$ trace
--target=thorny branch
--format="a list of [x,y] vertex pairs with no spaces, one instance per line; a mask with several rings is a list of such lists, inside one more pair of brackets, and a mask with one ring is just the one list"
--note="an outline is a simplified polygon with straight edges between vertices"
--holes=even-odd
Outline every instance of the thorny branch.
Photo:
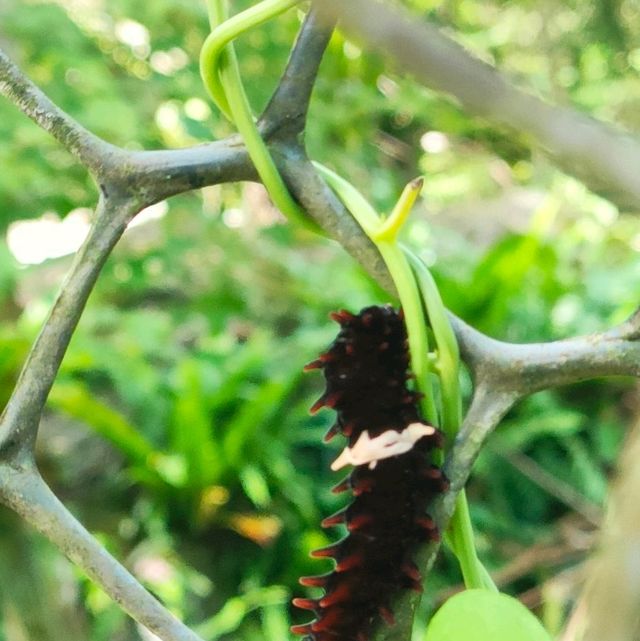
[[[135,618],[165,641],[198,641],[198,637],[151,597],[117,561],[108,555],[61,504],[42,481],[33,461],[33,448],[42,409],[82,310],[108,255],[132,219],[142,208],[175,194],[222,182],[255,179],[256,175],[240,139],[234,138],[184,150],[131,152],[116,147],[92,135],[51,101],[0,51],[0,92],[71,152],[92,172],[102,191],[91,230],[30,353],[10,401],[0,419],[0,500],[36,527]],[[639,164],[640,146],[602,125],[565,110],[561,112],[510,86],[504,79],[437,32],[405,24],[405,19],[377,5],[375,13],[365,0],[352,0],[347,4],[327,0],[323,6],[341,10],[347,28],[351,30],[350,9],[367,6],[359,15],[363,36],[372,39],[374,46],[386,46],[397,59],[428,83],[457,95],[471,111],[534,133],[542,143],[564,159],[579,156],[595,172],[605,157],[593,138],[605,141],[609,152],[615,151],[626,161],[613,163],[599,175],[619,202],[640,203],[640,188],[628,173]],[[549,343],[514,345],[490,339],[451,314],[451,319],[464,358],[474,378],[475,394],[459,435],[444,464],[452,486],[434,508],[434,515],[443,529],[451,516],[457,493],[464,487],[478,453],[493,429],[517,400],[533,392],[595,376],[640,374],[640,311],[619,327],[598,334]],[[319,179],[300,142],[312,87],[332,29],[319,25],[313,12],[306,20],[285,74],[260,123],[289,189],[315,220],[393,295],[393,285],[376,250],[332,192]],[[399,604],[396,627],[380,629],[377,639],[408,639],[417,598],[404,596]],[[374,18],[384,14],[387,29],[402,28],[402,51],[392,48]],[[516,105],[528,105],[524,112],[540,111],[541,122],[535,128],[524,113],[514,117]],[[433,544],[421,551],[421,566],[430,568],[439,546]],[[557,141],[550,138],[552,125],[564,128]],[[472,94],[465,96],[460,93],[467,84]],[[451,72],[458,61],[461,73]]]
[[105,591],[124,610],[161,639],[175,641],[202,641],[202,639],[165,609],[161,603],[141,586],[137,580],[105,550],[103,546],[74,518],[52,492],[40,476],[31,460],[24,464],[12,465],[0,462],[0,482],[2,486],[0,493],[3,502],[12,509],[52,542],[73,562],[85,571],[87,575]]
[[47,537],[132,616],[164,641],[201,641],[197,635],[177,619],[141,586],[131,574],[103,549],[56,498],[42,480],[34,464],[34,448],[41,414],[74,330],[106,259],[133,217],[143,208],[168,196],[210,184],[255,177],[241,142],[234,139],[184,151],[129,152],[110,145],[86,131],[72,118],[50,102],[17,68],[4,53],[0,51],[0,90],[38,124],[51,133],[92,172],[100,187],[100,198],[87,239],[77,254],[52,308],[31,350],[8,403],[0,417],[0,501],[15,511]]
[[0,49],[0,92],[43,129],[51,134],[71,153],[82,162],[84,166],[93,171],[99,171],[100,167],[110,161],[112,152],[118,150],[84,128],[76,121],[58,107],[37,87],[25,76],[4,52]]
[[296,136],[303,133],[310,101],[321,60],[333,32],[333,25],[319,19],[315,10],[311,9],[305,19],[283,75],[274,93],[261,118],[262,133],[269,138],[273,132],[281,139],[287,136]]
[[74,330],[90,293],[109,254],[122,234],[132,215],[126,202],[119,206],[101,197],[90,233],[77,255],[47,319],[31,350],[11,397],[0,418],[0,451],[7,456],[12,456],[14,450],[19,449],[33,450],[41,414]]

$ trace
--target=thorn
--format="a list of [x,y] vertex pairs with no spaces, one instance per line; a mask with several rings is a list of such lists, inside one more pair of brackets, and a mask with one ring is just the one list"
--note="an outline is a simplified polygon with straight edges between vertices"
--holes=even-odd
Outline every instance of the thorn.
[[367,634],[363,631],[361,631],[357,633],[357,641],[369,641]]
[[353,432],[354,426],[353,422],[346,422],[342,427],[342,432],[346,437],[350,437],[351,436]]
[[347,583],[341,583],[337,588],[320,599],[319,603],[320,607],[325,608],[340,602],[342,602],[351,598],[351,586]]
[[383,341],[378,347],[378,351],[382,352],[388,350],[390,345],[388,341]]
[[330,489],[332,493],[337,494],[341,493],[350,489],[351,485],[350,476],[347,477]]
[[437,487],[439,491],[443,492],[448,490],[450,483],[440,468],[435,466],[431,466],[425,469],[422,473],[423,477],[429,480],[436,482]]
[[338,423],[336,423],[328,430],[323,439],[324,442],[328,442],[341,431],[340,430]]
[[295,625],[290,627],[290,631],[294,634],[299,635],[308,635],[312,633],[312,623],[307,623],[309,624]]
[[432,436],[433,442],[432,447],[434,447],[438,449],[442,449],[444,446],[445,441],[443,433],[440,431],[436,431],[436,433]]
[[353,494],[357,497],[364,493],[371,491],[375,486],[375,480],[370,477],[357,480],[353,485]]
[[335,360],[336,356],[332,350],[328,350],[328,351],[320,354],[318,358],[318,360],[322,361],[323,363],[327,363],[332,361]]
[[417,392],[409,392],[402,397],[402,403],[410,405],[415,405],[415,403],[424,397],[424,394]]
[[395,618],[393,614],[390,609],[384,606],[380,606],[378,610],[379,614],[390,627],[395,625]]
[[422,577],[420,572],[417,567],[413,562],[407,561],[401,568],[403,573],[414,582],[421,582]]
[[336,564],[335,572],[345,572],[361,565],[363,560],[362,554],[358,552],[344,558]]
[[339,525],[345,522],[346,518],[346,514],[347,510],[343,509],[330,516],[325,518],[321,523],[321,527],[328,528],[334,526]]
[[338,391],[328,395],[325,402],[325,406],[329,408],[333,409],[339,401],[343,394],[343,393]]
[[315,632],[332,629],[336,625],[343,614],[339,609],[333,608],[335,609],[330,609],[324,612],[322,618],[312,622],[311,627],[312,631]]
[[372,523],[373,519],[372,515],[368,514],[361,514],[354,517],[347,521],[347,528],[349,532],[353,532],[363,528]]
[[291,601],[295,607],[306,610],[310,610],[314,611],[318,609],[318,603],[315,599],[299,598],[295,598]]
[[429,532],[431,532],[436,529],[435,523],[431,517],[426,516],[422,517],[418,517],[415,522],[418,526],[424,529]]
[[419,581],[412,581],[409,586],[410,590],[420,593],[424,592],[423,591],[423,587],[421,582]]
[[343,325],[354,320],[357,316],[346,310],[342,309],[337,311],[329,313],[330,318],[341,325]]
[[330,394],[326,393],[321,396],[312,406],[309,413],[314,414],[319,411],[323,407],[334,408],[337,403],[340,399],[343,393],[340,392],[335,392]]
[[373,316],[371,313],[367,312],[361,316],[362,325],[367,328],[370,327],[373,321]]
[[355,353],[355,349],[352,343],[346,343],[344,347],[345,351],[346,356],[351,356]]
[[324,361],[320,358],[317,359],[308,363],[303,367],[303,371],[307,372],[310,371],[323,368],[325,365],[325,361]]
[[324,587],[326,584],[329,578],[333,573],[329,573],[324,575],[301,577],[299,579],[299,583],[304,586],[309,587]]
[[341,541],[333,544],[310,552],[310,556],[314,558],[336,558],[340,551],[341,545]]
[[310,411],[311,414],[315,414],[317,412],[323,407],[325,406],[325,403],[326,395],[322,395],[311,407],[309,411]]

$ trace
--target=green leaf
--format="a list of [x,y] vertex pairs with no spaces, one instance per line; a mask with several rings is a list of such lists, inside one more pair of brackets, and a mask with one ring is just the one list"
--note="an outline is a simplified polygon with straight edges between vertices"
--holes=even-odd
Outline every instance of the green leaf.
[[255,465],[247,465],[240,471],[239,478],[245,493],[257,508],[265,508],[271,500],[269,488],[267,481],[263,473]]
[[51,391],[48,401],[50,406],[76,419],[83,421],[95,432],[103,437],[111,443],[134,464],[146,466],[155,454],[152,444],[132,426],[124,416],[101,401],[96,399],[90,391],[81,384],[73,382],[58,382]]
[[253,610],[260,608],[264,608],[285,603],[289,597],[287,590],[281,586],[276,585],[263,588],[254,589],[243,595],[230,598],[216,614],[198,626],[197,631],[200,636],[209,640],[214,641],[223,635],[236,631],[247,615]]
[[438,610],[427,629],[425,641],[551,641],[550,637],[541,624],[529,610],[517,600],[507,595],[483,590],[467,590],[451,598]]
[[218,481],[221,469],[221,457],[212,433],[212,418],[208,410],[201,366],[195,359],[187,359],[179,365],[177,375],[177,396],[171,423],[171,444],[173,452],[184,457],[187,468],[187,482],[190,488],[200,489]]

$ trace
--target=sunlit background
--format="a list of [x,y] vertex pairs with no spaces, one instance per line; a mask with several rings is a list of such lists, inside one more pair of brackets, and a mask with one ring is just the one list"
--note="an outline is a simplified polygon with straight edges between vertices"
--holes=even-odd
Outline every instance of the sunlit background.
[[[44,417],[38,457],[46,478],[69,507],[136,576],[205,639],[287,639],[289,622],[305,620],[288,605],[292,594],[302,595],[296,577],[327,569],[307,552],[328,542],[319,520],[340,507],[327,466],[337,447],[321,443],[332,415],[306,413],[321,390],[321,378],[301,371],[335,335],[327,312],[387,301],[387,297],[337,245],[285,224],[257,184],[216,186],[158,204],[137,216],[106,266],[67,355]],[[321,70],[306,132],[310,154],[352,180],[382,212],[388,210],[407,181],[423,173],[427,183],[406,238],[433,269],[447,305],[470,323],[493,336],[516,341],[548,340],[601,329],[625,318],[638,303],[640,221],[557,170],[527,138],[466,115],[454,101],[420,87],[378,57],[336,33]],[[621,443],[640,415],[639,390],[627,380],[592,382],[531,397],[508,416],[477,465],[469,493],[482,556],[504,589],[534,608],[552,632],[559,630],[575,602]],[[0,44],[51,98],[93,132],[128,149],[176,148],[222,138],[233,130],[209,102],[198,75],[198,53],[208,29],[204,1],[62,0],[55,2],[0,0]],[[408,0],[402,4],[454,34],[468,48],[538,95],[632,130],[640,131],[640,7],[634,0],[576,0],[572,3],[486,0]],[[29,347],[89,226],[97,192],[86,172],[63,149],[6,101],[0,100],[0,392],[4,405]],[[150,641],[118,607],[8,511],[0,511],[0,641]],[[238,46],[243,75],[256,112],[264,106],[284,64],[302,15],[293,11],[244,37]],[[459,572],[444,552],[428,584],[418,634],[431,609],[460,585]]]

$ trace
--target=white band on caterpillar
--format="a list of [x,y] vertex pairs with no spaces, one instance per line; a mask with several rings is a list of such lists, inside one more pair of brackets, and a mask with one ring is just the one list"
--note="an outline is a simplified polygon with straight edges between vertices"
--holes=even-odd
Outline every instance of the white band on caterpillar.
[[370,469],[374,469],[378,461],[410,451],[418,440],[425,436],[433,435],[436,431],[434,427],[417,422],[409,424],[402,432],[389,430],[374,438],[370,438],[368,431],[363,431],[353,447],[346,447],[331,465],[331,469],[335,471],[347,465],[361,465],[368,464]]

